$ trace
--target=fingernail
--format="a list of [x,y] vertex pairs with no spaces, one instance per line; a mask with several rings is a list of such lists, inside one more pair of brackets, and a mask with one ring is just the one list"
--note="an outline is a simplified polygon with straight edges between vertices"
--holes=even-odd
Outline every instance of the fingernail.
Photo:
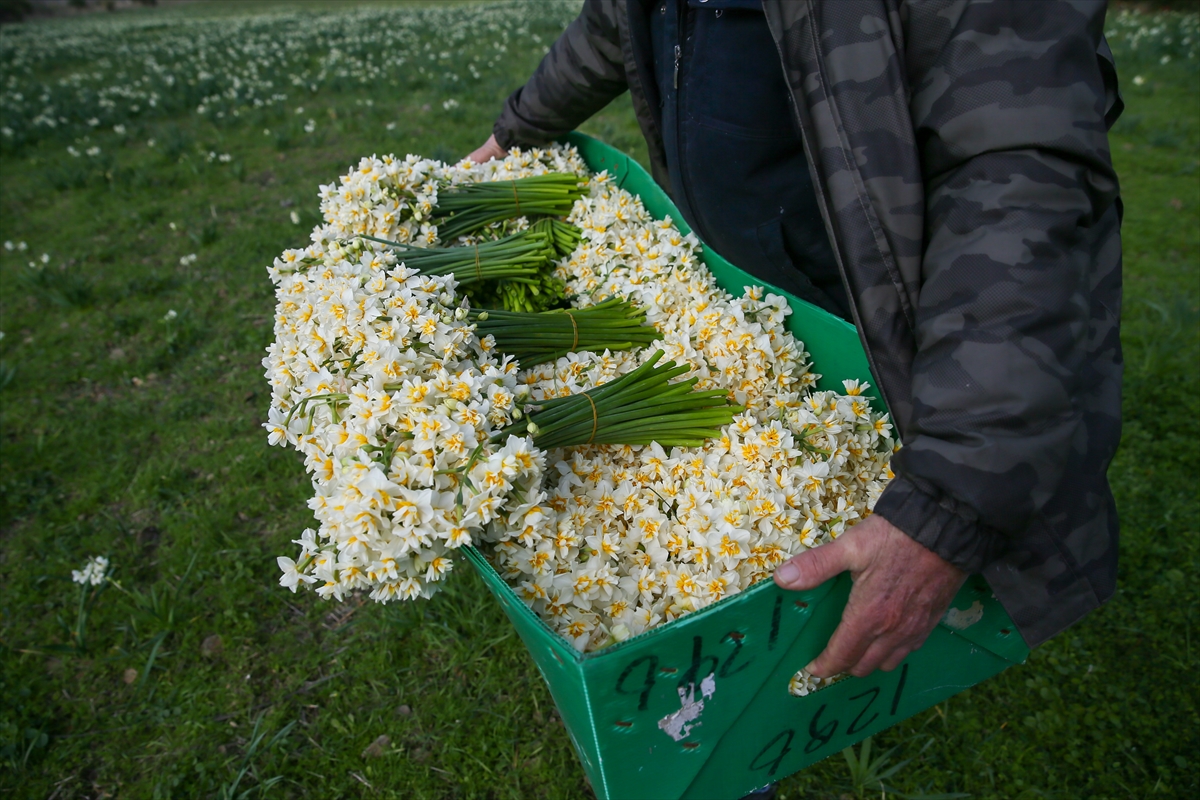
[[799,580],[801,573],[800,569],[792,561],[786,561],[776,569],[776,574],[777,582],[788,584],[794,583]]
[[816,675],[815,670],[816,665],[816,661],[809,663],[804,669],[805,672],[816,677],[824,677],[820,675]]

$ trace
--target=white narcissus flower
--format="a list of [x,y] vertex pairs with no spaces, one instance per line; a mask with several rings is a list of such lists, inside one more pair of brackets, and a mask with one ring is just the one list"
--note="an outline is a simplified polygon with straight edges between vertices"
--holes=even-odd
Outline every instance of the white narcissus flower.
[[280,585],[291,590],[294,594],[299,584],[304,583],[313,583],[316,579],[311,576],[300,572],[297,568],[296,562],[289,558],[285,557],[278,557],[277,562],[282,574],[279,579]]

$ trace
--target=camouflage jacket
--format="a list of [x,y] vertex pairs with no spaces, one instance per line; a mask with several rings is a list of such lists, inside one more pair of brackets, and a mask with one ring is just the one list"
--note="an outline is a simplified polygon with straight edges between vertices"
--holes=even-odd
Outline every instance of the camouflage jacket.
[[[1034,6],[996,0],[762,0],[788,83],[819,201],[869,363],[905,446],[893,460],[896,474],[874,511],[947,560],[986,578],[1031,647],[1054,635],[1109,598],[1115,589],[1118,524],[1106,472],[1119,440],[1122,359],[1118,331],[1121,296],[1120,199],[1106,134],[1121,109],[1110,51],[1102,36],[1105,0],[1043,0]],[[658,0],[586,0],[581,14],[558,39],[527,84],[510,96],[494,130],[500,145],[542,144],[571,130],[628,89],[648,144],[656,180],[669,187],[651,72],[646,14],[657,11]]]

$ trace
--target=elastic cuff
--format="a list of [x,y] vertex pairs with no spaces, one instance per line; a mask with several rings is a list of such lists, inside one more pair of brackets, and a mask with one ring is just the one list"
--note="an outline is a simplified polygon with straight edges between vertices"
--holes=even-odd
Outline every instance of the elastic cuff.
[[522,144],[516,138],[511,131],[501,125],[501,121],[497,120],[493,127],[493,134],[498,145],[506,151],[510,150],[514,147],[518,147]]
[[1004,546],[1002,535],[997,531],[979,522],[972,510],[923,481],[917,482],[903,475],[898,475],[891,481],[877,501],[874,512],[948,562],[969,573],[977,573],[999,556]]

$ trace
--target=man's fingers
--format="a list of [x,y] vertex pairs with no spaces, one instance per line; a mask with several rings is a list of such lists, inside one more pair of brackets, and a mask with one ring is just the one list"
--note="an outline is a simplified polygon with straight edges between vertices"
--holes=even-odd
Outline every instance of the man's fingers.
[[483,163],[496,158],[502,158],[506,155],[506,151],[497,144],[494,134],[489,138],[485,144],[466,157],[477,164]]
[[858,663],[871,645],[871,638],[866,631],[856,624],[856,620],[852,618],[848,619],[844,616],[822,653],[805,668],[810,673],[819,677],[827,677],[846,672]]
[[856,664],[852,665],[847,671],[857,677],[864,677],[879,669],[890,671],[900,664],[912,649],[908,641],[898,637],[885,637],[875,641],[866,651]]
[[800,553],[778,567],[774,574],[774,580],[781,588],[796,591],[813,589],[830,579],[851,568],[848,547],[840,539],[822,546]]
[[914,647],[910,648],[905,645],[893,651],[881,664],[877,667],[885,672],[889,672],[897,668],[911,652],[918,648]]

